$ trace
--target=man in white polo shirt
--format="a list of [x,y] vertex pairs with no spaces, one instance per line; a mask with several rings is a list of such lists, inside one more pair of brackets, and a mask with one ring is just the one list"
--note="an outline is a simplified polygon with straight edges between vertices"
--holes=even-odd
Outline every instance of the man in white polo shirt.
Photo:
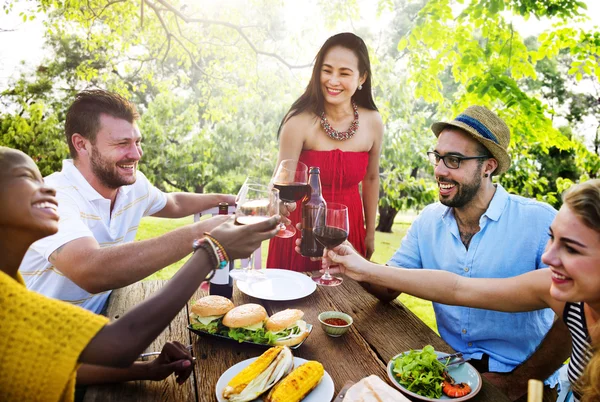
[[97,313],[102,311],[111,290],[129,285],[181,259],[192,251],[192,241],[226,220],[227,216],[219,216],[177,229],[157,238],[134,242],[141,218],[145,216],[172,218],[185,217],[217,205],[221,202],[234,203],[235,196],[220,194],[164,193],[151,184],[136,167],[142,155],[140,132],[135,122],[139,116],[134,106],[122,97],[102,90],[80,92],[67,112],[65,132],[72,159],[64,160],[62,170],[45,178],[45,182],[57,190],[60,220],[58,233],[34,243],[28,251],[19,269],[28,288],[48,296],[75,304]]

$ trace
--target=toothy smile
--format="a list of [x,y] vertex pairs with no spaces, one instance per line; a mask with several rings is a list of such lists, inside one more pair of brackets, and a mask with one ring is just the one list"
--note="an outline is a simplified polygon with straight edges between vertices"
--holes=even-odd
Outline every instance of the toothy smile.
[[340,89],[334,89],[327,87],[327,91],[330,93],[334,94],[338,94],[342,92],[342,90]]
[[561,280],[565,280],[569,279],[569,278],[565,276],[554,271],[552,271],[552,278],[554,279]]
[[37,202],[39,203],[34,203],[33,206],[34,208],[43,209],[50,209],[54,211],[58,210],[56,205],[49,202]]
[[454,184],[446,183],[439,183],[440,188],[443,189],[449,189],[454,187],[455,186]]

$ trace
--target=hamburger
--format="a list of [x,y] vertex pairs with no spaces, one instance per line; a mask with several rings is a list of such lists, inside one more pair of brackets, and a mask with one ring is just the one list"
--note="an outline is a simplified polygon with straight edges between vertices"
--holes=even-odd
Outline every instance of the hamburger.
[[243,402],[255,400],[260,395],[264,393],[274,386],[281,379],[292,371],[294,364],[293,355],[288,347],[275,346],[269,349],[265,352],[249,365],[232,378],[223,390],[222,395],[225,400],[232,402]]
[[302,320],[304,313],[298,309],[286,309],[271,316],[266,322],[266,329],[272,334],[275,339],[273,345],[288,346],[293,346],[301,343],[309,334],[306,322]]
[[251,303],[238,306],[228,311],[223,318],[222,324],[228,328],[227,336],[240,342],[246,341],[265,344],[273,344],[274,339],[272,335],[267,333],[264,324],[268,317],[267,313],[263,306],[256,304]]
[[196,301],[196,303],[191,306],[190,323],[193,329],[200,330],[213,334],[217,333],[223,316],[232,309],[234,308],[232,301],[222,296],[210,295],[202,298]]

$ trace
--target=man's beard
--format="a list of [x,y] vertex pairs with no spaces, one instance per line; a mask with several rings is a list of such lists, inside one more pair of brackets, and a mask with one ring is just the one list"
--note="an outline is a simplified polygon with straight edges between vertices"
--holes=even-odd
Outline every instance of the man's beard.
[[[467,183],[460,184],[455,182],[450,182],[456,185],[457,192],[453,198],[443,199],[441,195],[439,199],[442,204],[449,207],[458,208],[464,207],[466,205],[474,199],[480,188],[482,183],[481,173],[481,169],[478,169],[474,176],[472,181]],[[443,183],[444,181],[439,180],[440,183]],[[451,181],[445,181],[446,183]]]
[[[135,181],[135,169],[132,180],[128,180],[121,177],[118,172],[115,164],[103,158],[94,145],[92,147],[91,159],[90,159],[92,171],[103,186],[112,189],[117,189],[122,186],[133,184]],[[123,163],[128,163],[127,161],[123,161]],[[133,160],[129,163],[135,163]]]

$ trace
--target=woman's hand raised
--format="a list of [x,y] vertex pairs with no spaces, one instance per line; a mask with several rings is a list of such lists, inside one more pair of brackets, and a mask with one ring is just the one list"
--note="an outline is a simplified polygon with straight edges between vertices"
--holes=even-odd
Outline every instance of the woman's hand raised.
[[230,259],[230,260],[246,258],[259,247],[261,242],[275,236],[278,231],[278,225],[282,217],[278,215],[258,223],[243,225],[236,225],[233,218],[211,230],[210,234],[222,245]]

